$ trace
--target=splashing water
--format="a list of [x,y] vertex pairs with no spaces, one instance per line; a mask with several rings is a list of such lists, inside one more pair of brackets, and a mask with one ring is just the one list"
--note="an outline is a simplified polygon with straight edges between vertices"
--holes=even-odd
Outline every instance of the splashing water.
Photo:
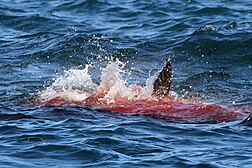
[[121,62],[117,60],[116,62],[112,62],[108,64],[106,68],[102,69],[101,78],[101,83],[98,89],[98,92],[103,92],[104,96],[104,97],[99,100],[104,101],[108,104],[112,104],[115,103],[119,100],[123,99],[132,100],[139,100],[149,98],[151,97],[153,87],[152,86],[153,81],[147,80],[145,87],[144,85],[144,87],[133,85],[126,86],[128,85],[126,81],[122,79],[122,73],[124,73],[123,68],[126,65]]
[[42,101],[47,101],[54,98],[59,97],[64,97],[65,99],[77,101],[81,101],[86,99],[98,86],[92,81],[91,77],[88,73],[89,65],[85,65],[87,66],[85,68],[81,70],[77,69],[71,69],[67,71],[64,72],[64,75],[59,77],[55,79],[51,86],[47,87],[46,90],[42,91],[39,96],[39,100]]
[[39,94],[39,101],[47,101],[53,99],[57,97],[64,97],[65,100],[70,101],[83,101],[87,98],[93,93],[103,95],[99,100],[105,102],[108,104],[116,103],[117,99],[139,100],[149,98],[151,97],[153,87],[152,84],[155,77],[151,77],[146,81],[146,85],[144,87],[133,85],[128,85],[126,80],[123,79],[122,74],[126,72],[123,69],[125,65],[122,61],[117,60],[113,62],[111,61],[105,68],[101,68],[101,82],[99,86],[93,82],[89,73],[89,69],[90,65],[86,65],[85,69],[72,69],[65,71],[63,76],[58,76],[52,84]]
[[150,77],[146,82],[145,86],[129,85],[126,80],[123,79],[122,74],[126,72],[122,69],[126,65],[118,60],[114,61],[111,61],[106,67],[101,69],[101,81],[100,85],[95,84],[92,80],[88,72],[90,65],[87,65],[83,70],[72,69],[65,71],[64,75],[59,77],[44,91],[39,94],[39,104],[46,105],[58,105],[62,106],[73,105],[88,105],[114,112],[118,112],[126,114],[143,115],[147,115],[159,118],[162,118],[174,121],[180,121],[184,123],[214,123],[235,121],[236,120],[241,119],[251,112],[251,108],[233,107],[213,104],[209,105],[193,100],[178,99],[176,93],[172,92],[167,96],[156,96],[152,94],[153,89],[154,77]]

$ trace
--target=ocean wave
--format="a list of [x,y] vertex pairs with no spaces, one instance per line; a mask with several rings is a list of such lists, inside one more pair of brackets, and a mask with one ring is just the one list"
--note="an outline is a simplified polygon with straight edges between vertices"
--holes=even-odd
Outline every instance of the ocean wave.
[[35,118],[29,115],[27,115],[20,113],[16,113],[18,114],[0,114],[0,120],[7,120],[7,121],[11,120],[15,120],[28,119],[33,119]]

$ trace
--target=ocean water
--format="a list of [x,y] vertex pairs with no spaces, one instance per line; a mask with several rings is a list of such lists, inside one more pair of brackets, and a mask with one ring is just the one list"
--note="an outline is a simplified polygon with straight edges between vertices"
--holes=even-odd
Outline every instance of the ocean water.
[[[252,0],[232,0],[228,1],[220,0],[211,1],[203,0],[176,0],[172,1],[158,0],[120,0],[116,1],[108,0],[53,0],[49,1],[37,0],[1,0],[0,5],[0,167],[106,167],[241,167],[252,167],[252,128],[240,125],[241,120],[232,122],[215,124],[183,124],[146,116],[127,115],[116,113],[90,106],[45,106],[31,103],[38,99],[39,95],[52,86],[57,81],[63,82],[64,86],[82,90],[85,84],[81,83],[85,77],[80,73],[88,64],[90,76],[95,86],[101,82],[101,73],[108,64],[117,60],[123,63],[123,80],[129,85],[143,85],[163,67],[166,61],[170,60],[173,66],[173,77],[171,89],[180,99],[190,94],[198,101],[233,106],[252,107]],[[75,72],[73,78],[62,78],[65,73]],[[92,91],[93,87],[85,88],[87,92]]]

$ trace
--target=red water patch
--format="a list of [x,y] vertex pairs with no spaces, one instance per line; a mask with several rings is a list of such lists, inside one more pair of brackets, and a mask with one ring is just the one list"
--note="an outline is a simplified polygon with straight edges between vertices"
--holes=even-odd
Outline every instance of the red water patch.
[[251,108],[245,107],[238,107],[218,105],[208,105],[198,102],[186,102],[169,96],[165,97],[153,97],[149,99],[133,100],[128,100],[130,99],[120,97],[109,103],[105,99],[101,99],[102,95],[93,94],[83,101],[74,101],[68,100],[63,97],[57,97],[50,100],[44,102],[40,102],[40,105],[53,106],[78,106],[89,105],[98,108],[107,110],[113,112],[134,115],[142,115],[151,116],[156,118],[160,118],[172,121],[180,122],[185,123],[212,123],[229,122],[238,120],[242,119],[252,112]]
[[[101,74],[101,82],[99,86],[93,83],[91,77],[88,73],[88,65],[82,70],[73,70],[66,71],[64,75],[58,78],[44,91],[40,95],[38,99],[37,105],[58,106],[81,106],[88,105],[96,108],[105,109],[112,112],[134,115],[145,115],[183,123],[211,123],[228,122],[242,119],[252,112],[252,108],[215,105],[208,105],[192,100],[182,100],[175,98],[177,96],[153,96],[153,82],[150,77],[146,82],[145,86],[130,85],[123,79],[121,74],[123,71],[123,64],[119,61],[108,63],[106,68],[102,69]],[[88,93],[84,91],[88,89]]]

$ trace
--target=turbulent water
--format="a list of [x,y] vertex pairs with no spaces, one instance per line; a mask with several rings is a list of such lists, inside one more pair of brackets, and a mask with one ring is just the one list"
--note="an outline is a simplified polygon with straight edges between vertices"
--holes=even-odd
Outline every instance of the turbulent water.
[[[215,124],[183,124],[145,116],[128,115],[116,113],[90,106],[47,106],[32,104],[39,99],[62,94],[70,92],[73,99],[83,99],[87,95],[79,93],[89,93],[96,89],[103,79],[116,75],[117,70],[122,74],[122,82],[127,86],[136,85],[147,86],[162,68],[167,60],[171,60],[173,67],[173,77],[171,89],[173,94],[180,98],[185,98],[192,95],[195,100],[205,102],[240,107],[252,107],[252,2],[248,0],[213,1],[199,0],[178,0],[172,1],[158,0],[154,1],[134,0],[53,0],[49,1],[37,0],[1,0],[0,6],[0,167],[146,167],[252,167],[252,128],[239,125],[240,121]],[[107,75],[102,74],[107,66],[119,61],[122,67],[108,70]],[[111,100],[108,95],[107,100]]]

